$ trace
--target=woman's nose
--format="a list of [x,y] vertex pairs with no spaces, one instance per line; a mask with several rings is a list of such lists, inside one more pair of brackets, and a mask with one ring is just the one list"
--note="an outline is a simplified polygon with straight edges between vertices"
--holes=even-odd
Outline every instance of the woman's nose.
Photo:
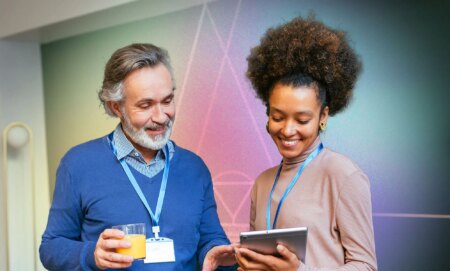
[[295,125],[291,122],[287,122],[284,127],[283,127],[281,131],[283,135],[283,136],[288,137],[294,135],[296,133],[296,129]]

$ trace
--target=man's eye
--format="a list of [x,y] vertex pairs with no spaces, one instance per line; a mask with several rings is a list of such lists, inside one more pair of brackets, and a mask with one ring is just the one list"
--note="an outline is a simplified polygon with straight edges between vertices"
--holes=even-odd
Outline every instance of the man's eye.
[[150,105],[148,104],[140,104],[138,107],[142,109],[146,109],[150,107]]

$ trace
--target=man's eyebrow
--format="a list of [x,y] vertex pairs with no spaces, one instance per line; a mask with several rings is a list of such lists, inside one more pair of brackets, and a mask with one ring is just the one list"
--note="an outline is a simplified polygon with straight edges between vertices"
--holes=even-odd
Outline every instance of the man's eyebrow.
[[174,97],[174,93],[172,93],[163,98],[163,100],[170,98],[173,98]]
[[[151,98],[142,98],[142,99],[137,101],[136,104],[146,103],[151,102],[149,103],[155,102],[155,99]],[[161,99],[161,101],[164,101],[168,99],[173,99],[175,95],[173,94],[175,93],[171,93]]]

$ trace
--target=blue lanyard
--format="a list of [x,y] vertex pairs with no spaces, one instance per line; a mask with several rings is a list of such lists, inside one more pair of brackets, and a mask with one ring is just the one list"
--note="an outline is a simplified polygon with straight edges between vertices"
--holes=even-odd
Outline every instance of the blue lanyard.
[[[321,142],[318,147],[309,155],[305,161],[301,166],[292,180],[286,189],[278,205],[275,215],[272,228],[275,229],[276,224],[281,206],[288,194],[296,183],[305,167],[318,155],[323,148],[323,144]],[[272,196],[274,191],[282,169],[283,160],[281,162],[277,172],[272,189],[269,196],[268,205],[266,211],[266,220],[267,230],[271,229],[270,221],[271,221],[270,215],[271,217],[271,204]]]
[[[142,191],[130,169],[128,165],[122,157],[122,159],[118,159],[128,178],[130,182],[133,186],[139,197],[150,215],[153,225],[152,229],[154,233],[156,238],[158,238],[159,228],[159,220],[161,212],[165,194],[167,184],[170,165],[170,158],[168,145],[166,143],[165,147],[166,155],[165,164],[162,181],[158,197],[156,209],[156,213],[154,214],[151,209]],[[114,154],[117,158],[117,151],[113,143],[113,132],[108,137]]]

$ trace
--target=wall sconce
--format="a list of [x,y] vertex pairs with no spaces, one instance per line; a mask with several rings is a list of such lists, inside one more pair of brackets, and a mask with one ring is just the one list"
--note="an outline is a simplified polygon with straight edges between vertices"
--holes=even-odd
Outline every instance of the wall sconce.
[[31,201],[32,205],[31,208],[33,228],[32,232],[33,238],[33,254],[34,270],[37,270],[37,265],[36,261],[37,257],[36,230],[36,214],[35,205],[36,207],[35,196],[36,191],[35,184],[34,159],[33,134],[30,127],[24,123],[20,122],[14,122],[7,125],[3,131],[3,171],[4,175],[3,182],[3,189],[4,193],[3,197],[4,203],[5,232],[4,243],[6,247],[6,264],[7,270],[10,270],[10,243],[8,215],[8,182],[11,181],[8,174],[8,165],[9,159],[8,152],[8,148],[12,148],[16,151],[23,150],[28,144],[28,152],[30,160],[31,191],[32,196]]

